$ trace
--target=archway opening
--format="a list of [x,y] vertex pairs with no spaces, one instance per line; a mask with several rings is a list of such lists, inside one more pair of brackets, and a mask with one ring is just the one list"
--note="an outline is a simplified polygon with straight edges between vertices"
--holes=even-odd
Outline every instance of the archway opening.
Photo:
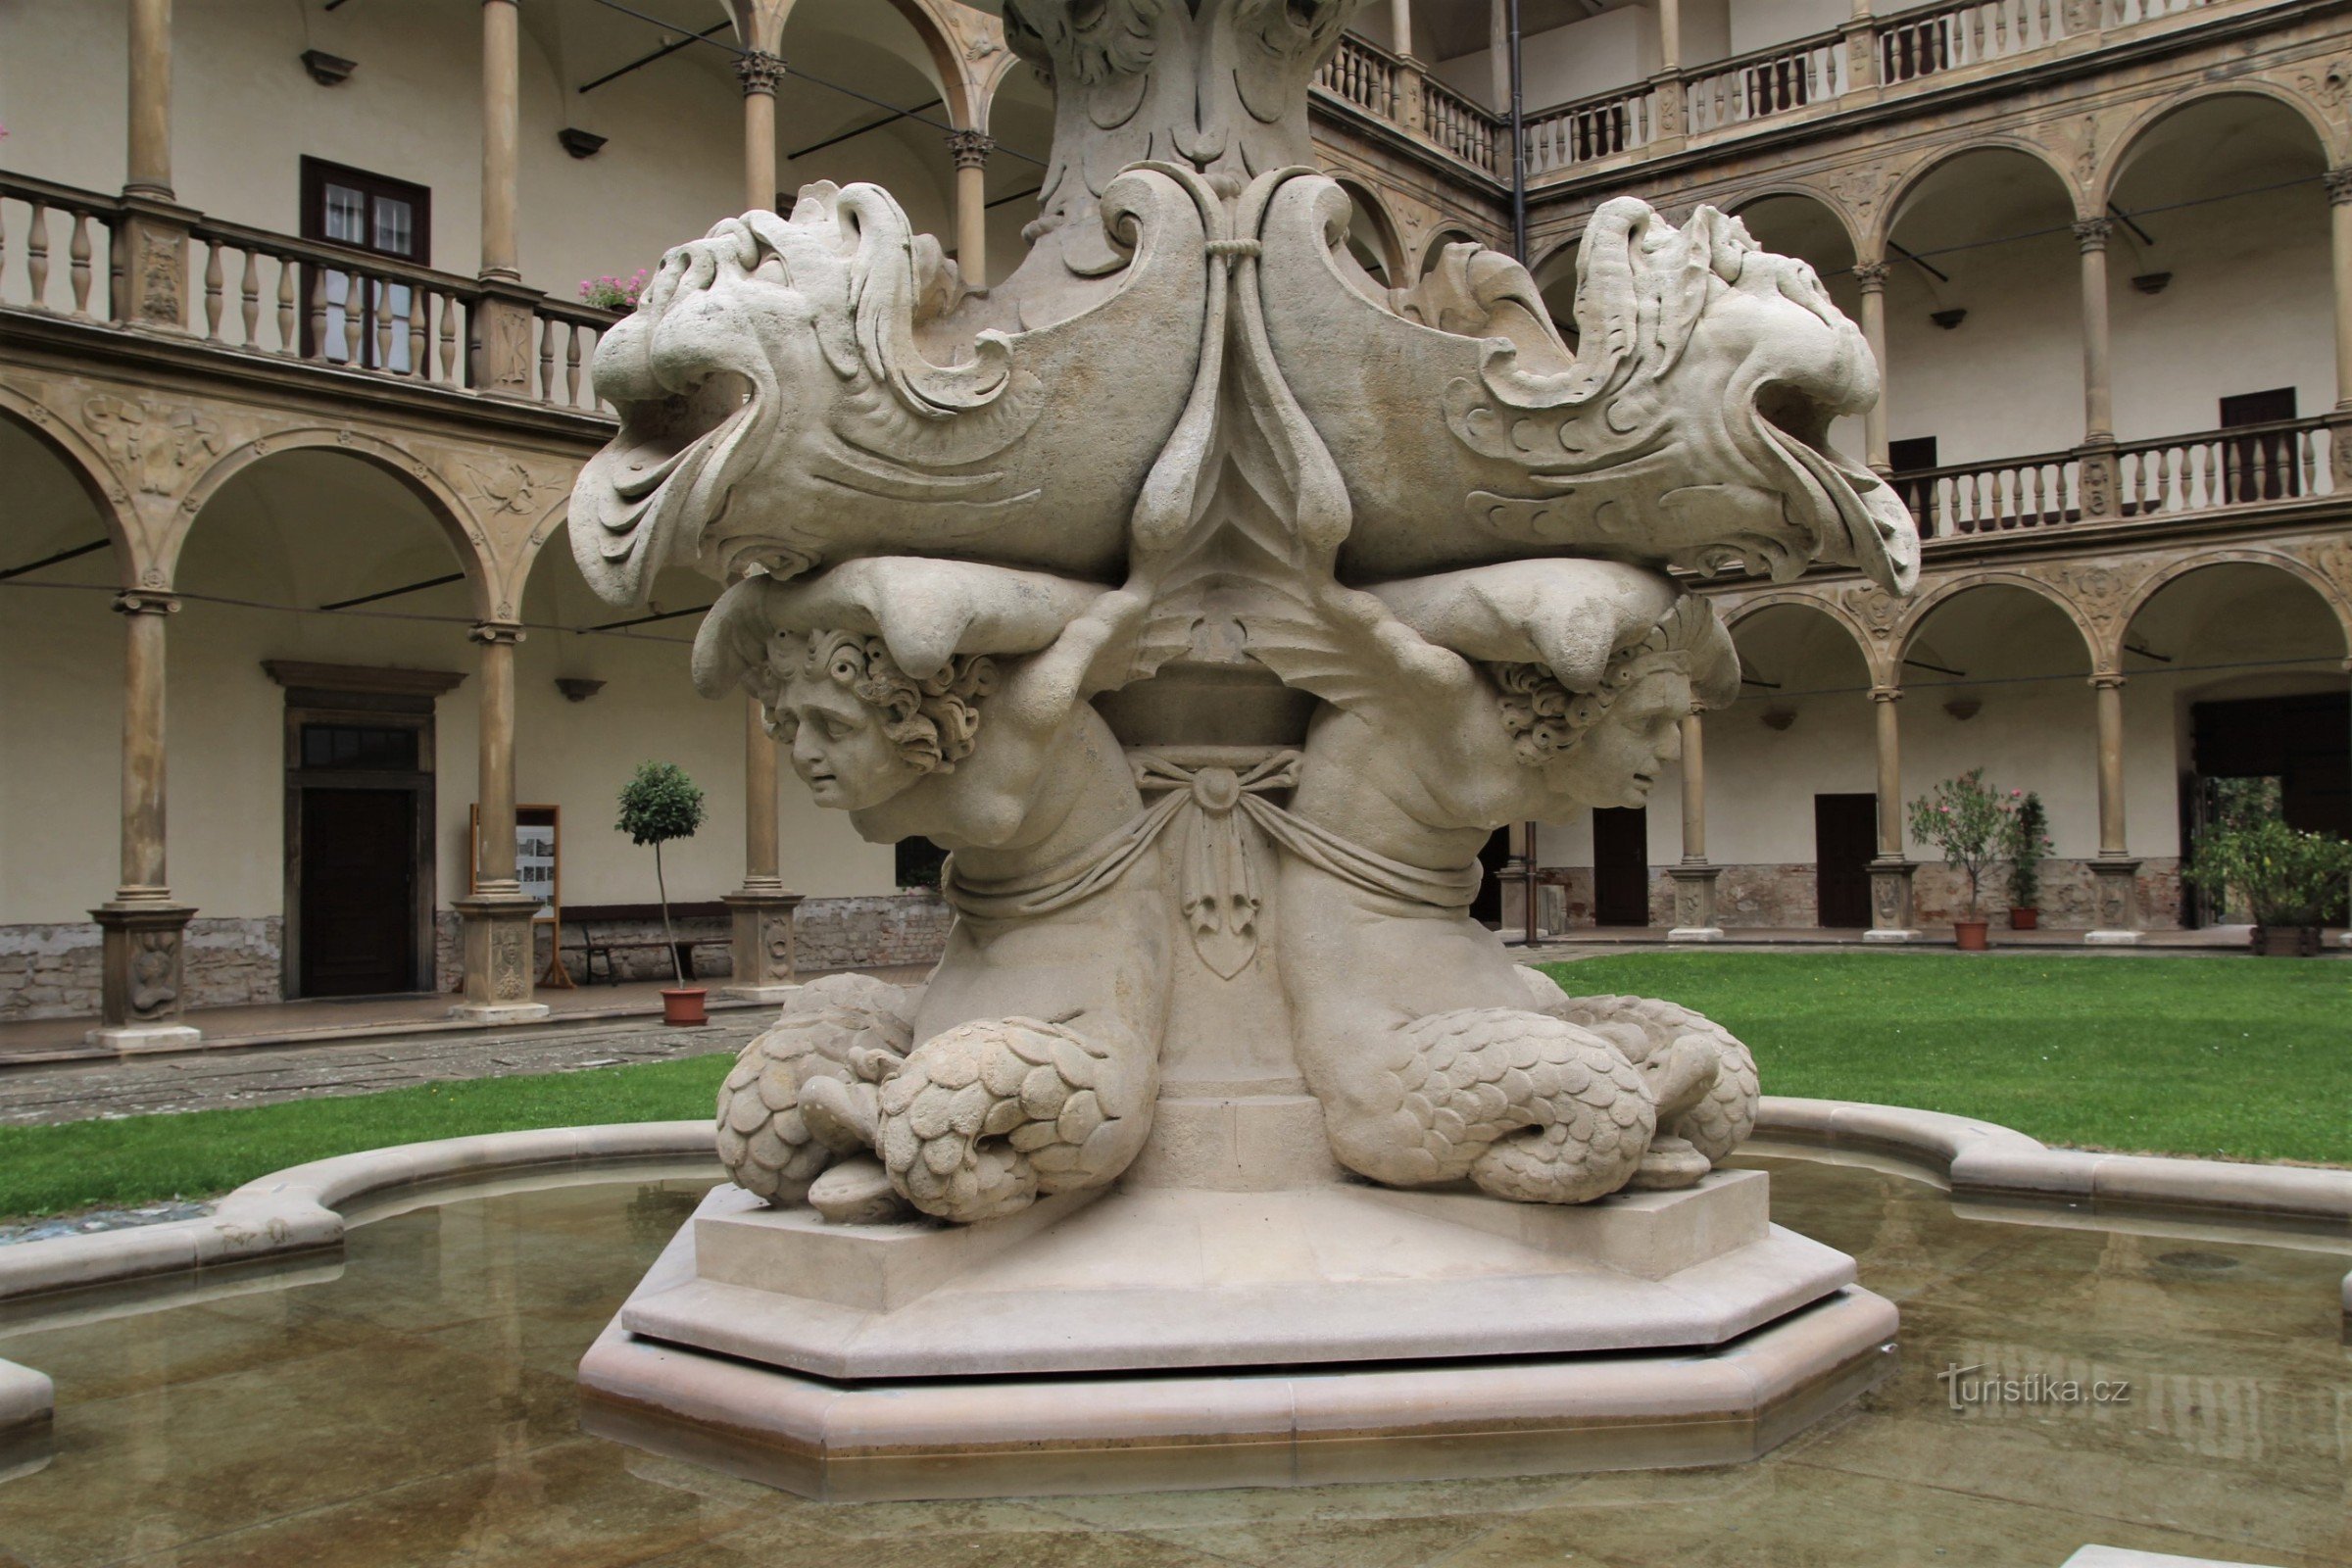
[[241,922],[241,957],[253,994],[213,1001],[395,994],[438,990],[456,975],[456,918],[444,906],[469,890],[476,747],[468,626],[478,618],[455,521],[377,460],[330,448],[294,448],[254,461],[216,489],[192,523],[176,574],[186,607],[172,626],[172,722],[169,737],[175,886],[200,906]]
[[[2123,636],[2131,704],[2170,722],[2172,774],[2178,789],[2173,821],[2134,825],[2134,851],[2177,858],[2208,831],[2274,816],[2298,829],[2352,837],[2352,712],[2340,667],[2348,650],[2341,620],[2314,586],[2288,571],[2267,564],[2223,562],[2191,570],[2165,583],[2134,612]],[[2180,894],[2183,924],[2207,925],[2250,918],[2240,899],[2191,885]]]
[[[2332,288],[2325,152],[2307,121],[2275,98],[2224,93],[2191,102],[2143,129],[2126,150],[2111,191],[2108,262],[2116,434],[2126,443],[2118,502],[2129,513],[2188,510],[2302,495],[2326,483],[2327,457],[2313,417],[2332,408],[2337,394],[2330,328]],[[2132,440],[2227,430],[2244,433],[2133,452]]]
[[1896,212],[1886,250],[1886,413],[1891,468],[1899,475],[2056,452],[2078,443],[2083,424],[2080,268],[2073,197],[2051,167],[2021,151],[1995,147],[1969,151],[1938,164],[1908,189]]
[[[1857,258],[1852,236],[1837,212],[1818,199],[1801,193],[1772,193],[1739,206],[1733,211],[1758,243],[1770,251],[1806,261],[1821,277],[1835,305],[1852,320],[1861,319],[1861,294],[1852,270]],[[1857,460],[1867,455],[1864,422],[1860,416],[1847,416],[1832,422],[1830,437],[1832,444]]]
[[1871,925],[1868,864],[1877,852],[1878,828],[1870,667],[1848,624],[1810,603],[1766,605],[1737,620],[1730,628],[1740,659],[1742,689],[1737,706],[1704,717],[1707,769],[1708,846],[1711,858],[1726,867],[1717,887],[1721,917],[1750,927],[1861,929]]

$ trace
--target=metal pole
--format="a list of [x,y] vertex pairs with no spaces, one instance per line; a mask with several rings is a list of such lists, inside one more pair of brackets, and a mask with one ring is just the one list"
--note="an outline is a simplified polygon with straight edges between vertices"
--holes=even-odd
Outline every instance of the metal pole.
[[1512,244],[1514,257],[1524,264],[1527,257],[1526,172],[1523,130],[1523,92],[1521,14],[1519,0],[1508,0],[1508,62],[1510,94],[1509,117],[1511,139]]

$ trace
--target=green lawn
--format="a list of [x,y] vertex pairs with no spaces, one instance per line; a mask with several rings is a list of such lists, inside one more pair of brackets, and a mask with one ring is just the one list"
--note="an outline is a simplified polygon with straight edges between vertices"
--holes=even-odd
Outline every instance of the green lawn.
[[1869,1101],[1975,1116],[2008,1125],[2053,1145],[2228,1158],[2352,1164],[2352,964],[2342,961],[2022,954],[1984,957],[1924,953],[1688,953],[1611,956],[1547,967],[1572,994],[1635,993],[1666,998],[1708,1013],[1753,1049],[1767,1094]]
[[[2052,1144],[2195,1155],[2352,1164],[2352,962],[2218,958],[1800,953],[1745,955],[1695,952],[1598,958],[1550,968],[1573,994],[1631,992],[1667,998],[1708,1012],[1754,1048],[1768,1093],[1872,1101],[1968,1114],[2013,1126]],[[442,1137],[545,1126],[709,1116],[729,1056],[719,1054],[667,1062],[463,1082],[261,1106],[0,1130],[0,1218],[220,1193],[277,1168],[358,1150]]]

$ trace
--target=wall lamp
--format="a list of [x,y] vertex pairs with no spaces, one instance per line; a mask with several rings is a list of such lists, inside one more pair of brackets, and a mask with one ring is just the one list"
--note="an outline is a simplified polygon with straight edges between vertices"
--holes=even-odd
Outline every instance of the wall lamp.
[[557,677],[555,684],[564,697],[570,703],[582,703],[595,695],[607,684],[604,680],[573,677]]
[[1795,709],[1783,705],[1775,705],[1766,708],[1761,714],[1762,721],[1766,727],[1777,732],[1784,732],[1790,728],[1796,716]]
[[2171,271],[2155,271],[2132,276],[2130,281],[2134,290],[2145,295],[2153,295],[2163,292],[2174,276]]
[[1970,697],[1955,697],[1945,703],[1944,710],[1953,719],[1964,722],[1976,716],[1982,710],[1983,704],[1981,699]]
[[1966,318],[1968,312],[1965,308],[1951,308],[1931,313],[1930,318],[1933,323],[1941,329],[1950,330],[1957,328]]
[[557,132],[557,138],[564,150],[573,158],[582,160],[595,156],[607,142],[608,138],[577,127],[566,127]]
[[305,70],[318,84],[330,87],[341,84],[357,70],[356,62],[313,49],[304,51],[299,58]]

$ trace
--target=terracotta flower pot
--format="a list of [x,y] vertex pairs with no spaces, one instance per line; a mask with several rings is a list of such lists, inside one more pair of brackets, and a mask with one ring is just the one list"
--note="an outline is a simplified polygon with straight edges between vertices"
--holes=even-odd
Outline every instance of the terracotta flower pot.
[[2010,928],[2018,931],[2038,929],[2038,907],[2011,907],[2008,912]]
[[1988,920],[1981,918],[1956,920],[1954,926],[1958,949],[1965,952],[1984,952],[1988,950]]
[[667,1025],[701,1025],[709,1022],[706,1007],[707,987],[664,988],[661,991],[663,1006],[663,1022]]

